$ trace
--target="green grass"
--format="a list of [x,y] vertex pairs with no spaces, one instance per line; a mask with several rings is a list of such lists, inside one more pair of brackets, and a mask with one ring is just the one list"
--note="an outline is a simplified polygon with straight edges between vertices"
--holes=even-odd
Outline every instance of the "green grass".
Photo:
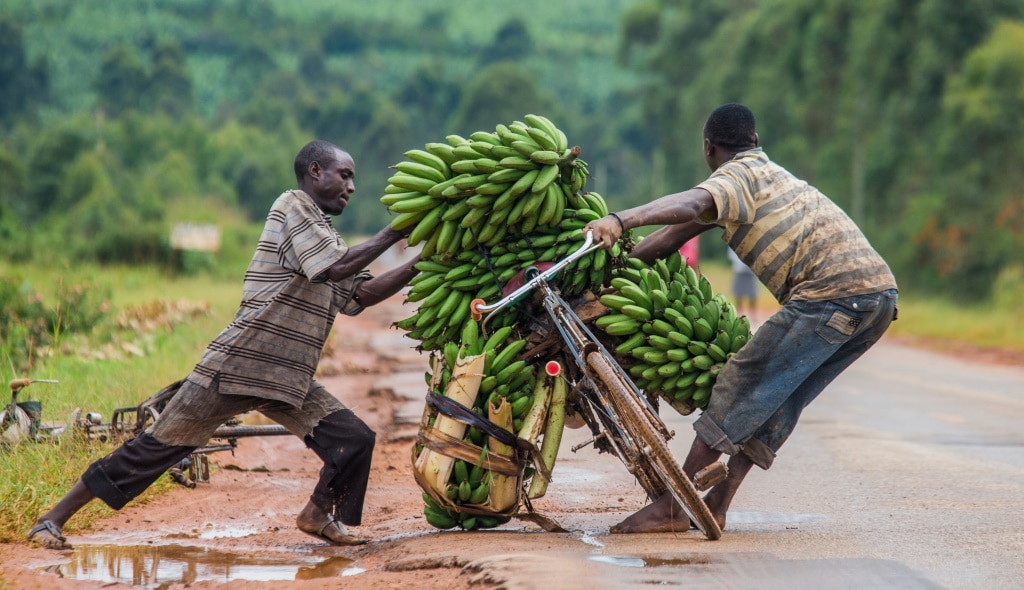
[[899,319],[891,325],[889,334],[924,339],[943,348],[954,348],[958,343],[986,349],[1000,349],[1024,353],[1024,332],[1019,328],[1024,322],[1024,308],[999,309],[989,305],[974,306],[970,307],[902,292],[899,304]]
[[[58,384],[33,384],[19,394],[19,401],[42,400],[44,421],[63,421],[74,408],[100,412],[107,422],[115,408],[134,406],[167,384],[186,375],[198,359],[204,347],[231,319],[240,296],[240,269],[233,279],[206,276],[175,279],[153,269],[75,267],[59,272],[63,280],[73,284],[83,281],[102,282],[113,287],[111,302],[115,309],[160,300],[203,302],[209,305],[210,313],[173,326],[142,335],[122,334],[116,342],[131,342],[144,351],[144,355],[114,354],[86,345],[80,337],[70,337],[61,343],[62,352],[40,364],[30,375],[13,375],[9,366],[0,367],[4,384],[14,376],[59,380]],[[110,450],[109,446],[97,443],[82,444],[70,441],[60,445],[21,445],[9,452],[0,452],[0,543],[21,539],[37,515],[53,504],[71,487],[88,464]],[[54,280],[53,269],[10,268],[0,268],[3,273],[15,272],[29,281],[44,298]],[[103,504],[95,501],[68,523],[68,533],[87,529],[95,519],[111,513]],[[167,478],[161,478],[160,482],[135,501],[144,503],[171,485]],[[93,356],[99,352],[111,357],[106,359]],[[10,400],[5,386],[4,403]]]

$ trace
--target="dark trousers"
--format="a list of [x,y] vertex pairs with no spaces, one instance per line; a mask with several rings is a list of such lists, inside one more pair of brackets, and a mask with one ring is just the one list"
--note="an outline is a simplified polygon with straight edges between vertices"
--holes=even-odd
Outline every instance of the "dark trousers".
[[[206,438],[226,419],[241,412],[246,400],[256,400],[248,404],[283,423],[320,457],[324,464],[317,484],[310,498],[313,503],[345,524],[355,526],[361,524],[361,517],[376,435],[358,416],[335,400],[313,399],[310,404],[290,412],[258,398],[221,395],[187,382],[172,399],[151,430],[128,441],[108,455],[91,464],[82,476],[82,480],[92,493],[113,509],[118,510],[144,491],[162,474],[185,458],[201,445],[196,437],[196,413],[186,421],[181,418],[192,408],[202,407],[204,411],[202,431],[207,431]],[[160,438],[178,443],[166,424],[183,424],[187,422],[190,428],[183,438],[192,439],[192,444],[170,444],[161,442]],[[211,410],[219,405],[230,407],[225,417]],[[317,392],[311,397],[321,398],[328,393],[315,383]],[[317,420],[315,411],[330,411]],[[311,429],[303,424],[316,424]],[[282,411],[291,415],[281,417]],[[325,408],[311,412],[311,408]]]

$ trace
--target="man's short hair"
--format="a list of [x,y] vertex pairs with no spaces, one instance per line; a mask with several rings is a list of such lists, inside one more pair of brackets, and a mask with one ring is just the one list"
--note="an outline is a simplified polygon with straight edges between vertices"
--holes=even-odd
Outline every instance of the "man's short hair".
[[323,168],[337,160],[336,153],[343,150],[334,144],[324,140],[315,140],[308,143],[300,150],[295,159],[294,166],[294,170],[297,181],[301,181],[306,174],[310,165],[314,162],[318,162]]
[[713,143],[727,149],[736,149],[751,148],[757,145],[756,138],[755,117],[751,110],[745,106],[735,103],[729,103],[716,108],[708,117],[704,130],[704,136]]

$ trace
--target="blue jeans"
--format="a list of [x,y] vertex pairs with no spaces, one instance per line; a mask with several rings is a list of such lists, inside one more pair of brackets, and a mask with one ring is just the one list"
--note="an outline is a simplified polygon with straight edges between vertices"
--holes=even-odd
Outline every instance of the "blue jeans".
[[697,435],[711,448],[730,455],[742,452],[764,470],[770,467],[779,449],[792,432],[802,411],[829,383],[880,339],[894,318],[897,299],[896,289],[881,292],[822,301],[792,300],[760,327],[748,343],[728,361],[717,379],[707,408],[693,425]]

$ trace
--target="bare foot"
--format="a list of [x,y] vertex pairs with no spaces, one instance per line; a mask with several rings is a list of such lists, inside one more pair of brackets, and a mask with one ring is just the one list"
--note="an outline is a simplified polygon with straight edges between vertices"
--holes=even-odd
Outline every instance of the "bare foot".
[[687,515],[679,507],[671,495],[666,493],[650,504],[610,528],[610,532],[614,534],[656,533],[663,532],[684,532],[693,527]]

